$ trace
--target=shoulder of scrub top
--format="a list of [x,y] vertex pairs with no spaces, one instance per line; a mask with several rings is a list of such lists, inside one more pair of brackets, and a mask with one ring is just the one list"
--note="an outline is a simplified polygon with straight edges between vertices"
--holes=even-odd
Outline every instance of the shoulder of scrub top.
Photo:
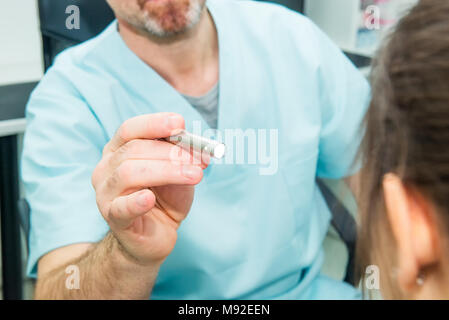
[[87,60],[88,62],[90,56],[95,54],[99,52],[102,48],[105,42],[108,41],[116,30],[117,26],[116,20],[114,20],[109,26],[104,29],[101,33],[94,37],[88,40],[75,45],[65,49],[56,55],[52,66],[48,70],[47,72],[52,72],[57,71],[63,73],[70,73],[68,69],[75,67],[79,67],[83,65]]
[[[332,42],[329,38],[307,17],[282,5],[274,3],[249,0],[230,1],[228,0],[208,0],[215,5],[219,4],[222,11],[228,10],[229,14],[228,20],[239,26],[232,31],[241,33],[249,41],[261,43],[261,50],[266,49],[266,43],[270,44],[270,50],[275,50],[283,53],[286,58],[289,54],[293,58],[300,58],[311,63],[319,63],[324,59],[322,50],[323,42]],[[231,27],[229,22],[226,27]]]

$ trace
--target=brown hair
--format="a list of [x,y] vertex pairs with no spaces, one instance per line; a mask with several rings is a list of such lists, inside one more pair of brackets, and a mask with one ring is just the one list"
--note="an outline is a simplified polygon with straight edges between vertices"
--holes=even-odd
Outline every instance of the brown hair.
[[[381,181],[386,173],[395,173],[401,178],[405,186],[415,189],[438,208],[445,225],[449,226],[449,0],[421,0],[399,23],[374,61],[371,78],[372,86],[372,100],[363,125],[364,135],[359,155],[363,162],[363,168],[361,173],[359,238],[357,251],[360,276],[364,275],[366,267],[371,264],[382,265],[393,271],[394,264],[394,243],[386,215]],[[395,289],[390,277],[383,273],[384,281],[388,281],[392,296],[399,297],[400,293]]]

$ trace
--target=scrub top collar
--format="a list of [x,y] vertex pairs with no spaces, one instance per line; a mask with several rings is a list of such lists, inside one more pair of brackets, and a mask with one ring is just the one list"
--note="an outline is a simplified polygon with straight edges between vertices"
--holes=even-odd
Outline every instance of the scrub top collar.
[[[184,116],[187,130],[193,130],[193,121],[200,121],[202,130],[211,129],[207,123],[196,109],[189,104],[187,100],[152,68],[144,62],[126,45],[118,31],[118,23],[116,19],[108,28],[105,34],[110,34],[109,39],[102,48],[108,51],[109,69],[124,86],[148,104],[151,112],[163,112],[167,111],[179,113]],[[236,79],[233,75],[233,66],[234,60],[231,54],[231,43],[227,34],[232,31],[232,25],[226,24],[226,18],[221,15],[224,8],[219,7],[217,1],[207,1],[207,7],[217,28],[219,48],[219,92],[218,115],[218,130],[225,128],[233,128],[236,124],[231,117],[239,110],[229,110],[235,106],[235,92]]]

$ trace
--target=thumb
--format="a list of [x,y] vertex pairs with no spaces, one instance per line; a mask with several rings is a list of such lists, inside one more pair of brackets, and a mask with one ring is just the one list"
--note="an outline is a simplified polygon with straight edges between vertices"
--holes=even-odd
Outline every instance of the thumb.
[[156,198],[153,192],[148,189],[138,191],[129,195],[118,197],[113,200],[109,209],[108,218],[111,228],[126,229],[133,223],[134,219],[145,214],[149,211],[154,207],[156,202]]

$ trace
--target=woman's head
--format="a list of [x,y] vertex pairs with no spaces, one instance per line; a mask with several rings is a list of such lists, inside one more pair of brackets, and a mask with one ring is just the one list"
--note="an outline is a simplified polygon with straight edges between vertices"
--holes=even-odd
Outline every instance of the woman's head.
[[364,123],[365,134],[361,150],[364,167],[361,176],[360,210],[361,217],[358,252],[362,271],[369,265],[379,265],[381,289],[385,298],[428,298],[449,297],[449,0],[422,0],[399,24],[374,62],[372,77],[372,101]]

